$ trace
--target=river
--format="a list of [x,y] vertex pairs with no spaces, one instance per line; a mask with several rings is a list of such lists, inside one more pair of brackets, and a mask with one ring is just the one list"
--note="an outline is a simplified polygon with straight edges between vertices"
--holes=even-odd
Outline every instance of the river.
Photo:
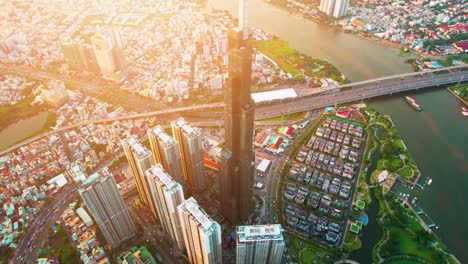
[[28,137],[41,130],[44,126],[47,120],[48,115],[48,111],[43,111],[31,117],[24,119],[5,128],[0,131],[0,151]]
[[[249,22],[252,27],[258,28],[275,35],[288,42],[291,47],[304,54],[310,55],[315,58],[324,59],[335,65],[346,77],[352,81],[357,81],[372,78],[408,72],[412,72],[411,66],[403,61],[406,60],[399,56],[399,51],[364,39],[356,35],[345,33],[339,30],[330,28],[325,25],[318,24],[278,8],[261,0],[249,0]],[[212,8],[227,10],[237,15],[237,0],[208,0]]]
[[460,114],[461,105],[457,99],[445,89],[434,89],[429,91],[408,93],[423,106],[423,111],[419,112],[414,110],[398,95],[388,97],[371,101],[371,105],[380,112],[390,115],[423,176],[433,179],[433,183],[418,195],[419,200],[418,204],[440,228],[435,232],[463,264],[468,262],[468,224],[468,209],[466,188],[468,184],[468,119]]
[[[420,194],[419,204],[439,227],[437,234],[462,263],[468,262],[468,225],[468,193],[465,188],[468,184],[468,119],[463,120],[457,99],[444,89],[435,89],[425,92],[411,92],[415,99],[421,103],[424,109],[422,112],[416,112],[405,103],[401,95],[388,96],[371,101],[371,105],[381,112],[390,115],[423,175],[433,178],[433,184]],[[334,64],[349,80],[354,81],[412,71],[411,67],[398,55],[399,51],[363,39],[358,36],[331,29],[287,12],[260,0],[249,0],[249,22],[252,26],[263,30],[289,42],[291,46],[300,52],[316,58],[325,59]],[[237,14],[237,0],[207,0],[212,7],[230,11],[233,15]],[[367,232],[379,232],[368,226],[363,230]],[[369,260],[369,256],[360,256],[359,260]],[[371,247],[366,247],[367,254],[372,254]],[[365,254],[361,250],[358,254]]]

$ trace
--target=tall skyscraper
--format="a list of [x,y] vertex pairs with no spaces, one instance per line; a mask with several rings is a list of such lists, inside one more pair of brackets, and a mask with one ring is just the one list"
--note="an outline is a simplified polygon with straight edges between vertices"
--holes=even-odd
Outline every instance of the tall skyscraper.
[[224,216],[233,224],[237,224],[247,219],[253,207],[252,200],[252,196],[253,180],[255,168],[255,155],[252,149],[252,145],[254,114],[254,103],[250,96],[251,84],[252,50],[250,37],[244,38],[246,34],[242,29],[248,30],[246,10],[246,0],[242,0],[239,20],[243,21],[242,28],[237,28],[231,29],[228,33],[229,57],[229,76],[225,96],[225,112],[224,116],[225,128],[225,141],[220,162],[220,174],[219,183],[220,187],[221,209]]
[[80,53],[82,58],[84,70],[88,71],[93,73],[100,74],[100,71],[96,56],[94,52],[93,46],[89,44],[82,44],[80,47]]
[[248,29],[248,0],[239,0],[238,4],[239,20],[239,25],[238,27],[239,29],[242,33],[242,38],[243,40],[247,40],[249,38]]
[[346,15],[347,9],[349,2],[349,0],[335,0],[335,4],[333,14],[334,17],[338,18],[343,16]]
[[160,163],[167,172],[178,182],[185,188],[185,183],[183,177],[183,173],[180,154],[179,149],[179,145],[174,139],[174,138],[165,133],[164,129],[158,125],[148,131],[148,136],[153,154],[154,159],[155,163]]
[[200,208],[195,199],[192,196],[178,207],[180,220],[189,262],[193,264],[218,264],[222,263],[221,236],[221,229],[220,225],[209,217],[209,215]]
[[321,0],[319,9],[322,13],[323,12],[329,16],[333,16],[336,18],[340,17],[345,15],[348,6],[349,0]]
[[193,194],[194,193],[199,193],[205,188],[205,174],[203,153],[202,136],[201,129],[190,126],[183,118],[181,118],[171,123],[172,128],[172,132],[179,145],[180,154],[182,163],[183,177],[186,183],[184,188],[188,188],[187,193]]
[[107,30],[102,30],[91,37],[91,42],[93,46],[95,54],[101,73],[107,75],[113,76],[117,71],[124,71],[126,68],[126,61],[123,52],[123,41],[119,31],[115,29],[109,29]]
[[95,54],[101,73],[109,75],[113,74],[117,69],[117,65],[114,58],[113,53],[113,46],[112,39],[105,34],[98,33],[91,37],[91,42],[92,42]]
[[157,164],[145,172],[149,183],[149,187],[154,201],[155,201],[156,209],[161,223],[164,229],[176,243],[180,250],[183,250],[185,246],[183,240],[182,231],[177,207],[184,202],[184,196],[182,186],[171,178],[166,172],[160,164]]
[[77,43],[66,43],[61,45],[61,49],[64,57],[65,62],[73,69],[76,70],[82,70],[84,65],[84,62],[80,52],[80,45]]
[[89,178],[84,181],[79,190],[79,193],[107,241],[111,247],[117,246],[124,241],[134,236],[136,232],[136,229],[123,200],[117,188],[116,182],[106,168],[100,172],[92,174]]
[[65,62],[68,64],[70,69],[77,71],[86,71],[99,74],[100,71],[93,46],[82,42],[84,41],[80,39],[61,44],[61,48]]
[[155,165],[151,152],[141,144],[133,137],[130,137],[122,141],[122,145],[124,149],[125,154],[129,163],[131,171],[135,181],[140,198],[144,204],[148,206],[152,212],[155,217],[157,217],[157,213],[155,207],[155,205],[150,192],[147,180],[145,176],[145,172],[153,166]]
[[237,239],[236,264],[281,264],[285,245],[281,225],[276,224],[274,225],[265,225],[243,226],[238,226],[236,233]]

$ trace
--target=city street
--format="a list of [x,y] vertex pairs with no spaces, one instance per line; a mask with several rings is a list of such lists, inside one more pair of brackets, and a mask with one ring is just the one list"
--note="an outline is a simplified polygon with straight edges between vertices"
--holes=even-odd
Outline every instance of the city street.
[[36,263],[38,251],[42,246],[47,246],[46,241],[51,228],[59,218],[60,215],[74,198],[77,194],[77,187],[69,184],[64,187],[57,196],[56,195],[49,204],[42,208],[38,216],[27,229],[23,237],[19,242],[14,254],[10,261],[11,264],[23,264]]

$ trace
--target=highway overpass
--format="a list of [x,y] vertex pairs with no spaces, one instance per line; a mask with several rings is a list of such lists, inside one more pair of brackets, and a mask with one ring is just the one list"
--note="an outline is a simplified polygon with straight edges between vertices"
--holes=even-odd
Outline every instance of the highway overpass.
[[[431,87],[468,81],[468,72],[464,72],[468,65],[462,65],[424,72],[403,74],[373,79],[329,88],[328,90],[317,93],[306,94],[296,98],[290,99],[280,100],[257,104],[255,111],[255,118],[256,120],[317,109],[338,104],[353,102],[379,96],[418,89],[430,88]],[[173,108],[137,114],[128,115],[110,119],[92,120],[84,121],[55,130],[50,131],[34,137],[1,151],[0,156],[6,153],[43,137],[48,136],[86,125],[113,122],[134,119],[140,119],[149,118],[165,114],[180,113],[180,112],[213,109],[220,108],[224,106],[222,102]]]
[[384,95],[388,95],[412,90],[423,89],[450,84],[459,83],[468,81],[468,72],[458,71],[444,74],[428,75],[423,76],[419,75],[414,75],[410,78],[393,78],[389,81],[384,82],[374,81],[369,82],[368,85],[357,88],[347,89],[339,87],[317,94],[307,95],[291,99],[264,103],[256,106],[255,119],[262,119],[276,116],[296,113],[324,107],[329,106],[367,99]]

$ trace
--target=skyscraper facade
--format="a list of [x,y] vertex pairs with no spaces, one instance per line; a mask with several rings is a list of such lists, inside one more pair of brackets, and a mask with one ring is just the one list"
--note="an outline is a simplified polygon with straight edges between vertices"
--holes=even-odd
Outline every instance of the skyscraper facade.
[[76,70],[82,70],[84,66],[84,62],[80,52],[80,45],[77,43],[66,43],[61,45],[61,48],[65,62],[73,69]]
[[220,171],[219,183],[220,189],[221,210],[224,216],[233,224],[237,224],[247,219],[253,209],[252,198],[253,177],[255,169],[254,164],[255,157],[252,147],[253,128],[254,116],[254,103],[250,96],[251,83],[252,49],[251,40],[243,29],[248,31],[246,9],[246,0],[242,0],[239,20],[243,21],[242,28],[236,28],[229,30],[228,34],[229,58],[229,76],[224,99],[225,103],[225,112],[224,116],[225,128],[225,141],[221,157],[219,169]]
[[274,225],[265,225],[243,226],[238,226],[236,232],[237,239],[236,258],[236,264],[278,264],[282,263],[282,259],[285,246],[281,225],[276,224]]
[[183,179],[183,172],[179,148],[179,144],[174,140],[174,138],[165,133],[164,129],[158,125],[148,131],[148,136],[152,151],[155,163],[160,163],[167,172],[171,175],[173,179],[180,183],[185,188],[185,183]]
[[148,179],[150,191],[156,206],[156,210],[163,228],[176,243],[180,250],[183,250],[185,246],[183,240],[182,231],[177,207],[184,202],[184,196],[182,186],[171,178],[159,163],[154,166],[145,172]]
[[146,148],[133,137],[130,137],[122,141],[122,145],[126,156],[129,163],[130,168],[135,181],[140,198],[144,204],[148,206],[155,217],[157,217],[157,213],[155,207],[149,188],[148,183],[146,179],[145,172],[153,166],[155,165],[152,155],[151,151]]
[[337,18],[346,15],[347,8],[349,3],[349,0],[335,0],[335,4],[333,12],[333,16]]
[[107,35],[98,33],[91,37],[91,42],[92,42],[95,54],[101,73],[109,75],[113,74],[117,70],[117,66],[113,54],[113,44],[111,39]]
[[346,15],[346,11],[348,6],[349,0],[321,0],[319,10],[329,16],[332,16],[336,18]]
[[200,193],[205,188],[205,174],[203,154],[202,136],[201,129],[190,126],[183,118],[181,118],[171,123],[172,128],[172,132],[176,140],[179,144],[180,155],[182,163],[183,176],[185,183],[185,188],[188,188],[187,193],[191,194],[191,195]]
[[84,69],[85,70],[93,73],[100,74],[100,71],[96,56],[94,52],[93,46],[89,44],[83,44],[81,45],[80,46],[80,53],[82,58]]
[[105,169],[100,172],[95,173],[85,180],[79,189],[79,193],[96,222],[107,241],[111,247],[117,246],[124,241],[134,236],[136,232],[134,224],[119,192],[115,181],[111,174]]
[[107,75],[112,76],[118,71],[125,71],[127,64],[123,52],[123,41],[119,31],[115,29],[108,29],[106,30],[102,30],[97,33],[91,37],[91,42],[93,46],[95,54],[101,73]]
[[211,219],[197,203],[195,199],[192,196],[178,207],[180,220],[182,227],[182,231],[189,261],[193,264],[218,264],[222,263],[221,234],[221,227],[218,223]]

